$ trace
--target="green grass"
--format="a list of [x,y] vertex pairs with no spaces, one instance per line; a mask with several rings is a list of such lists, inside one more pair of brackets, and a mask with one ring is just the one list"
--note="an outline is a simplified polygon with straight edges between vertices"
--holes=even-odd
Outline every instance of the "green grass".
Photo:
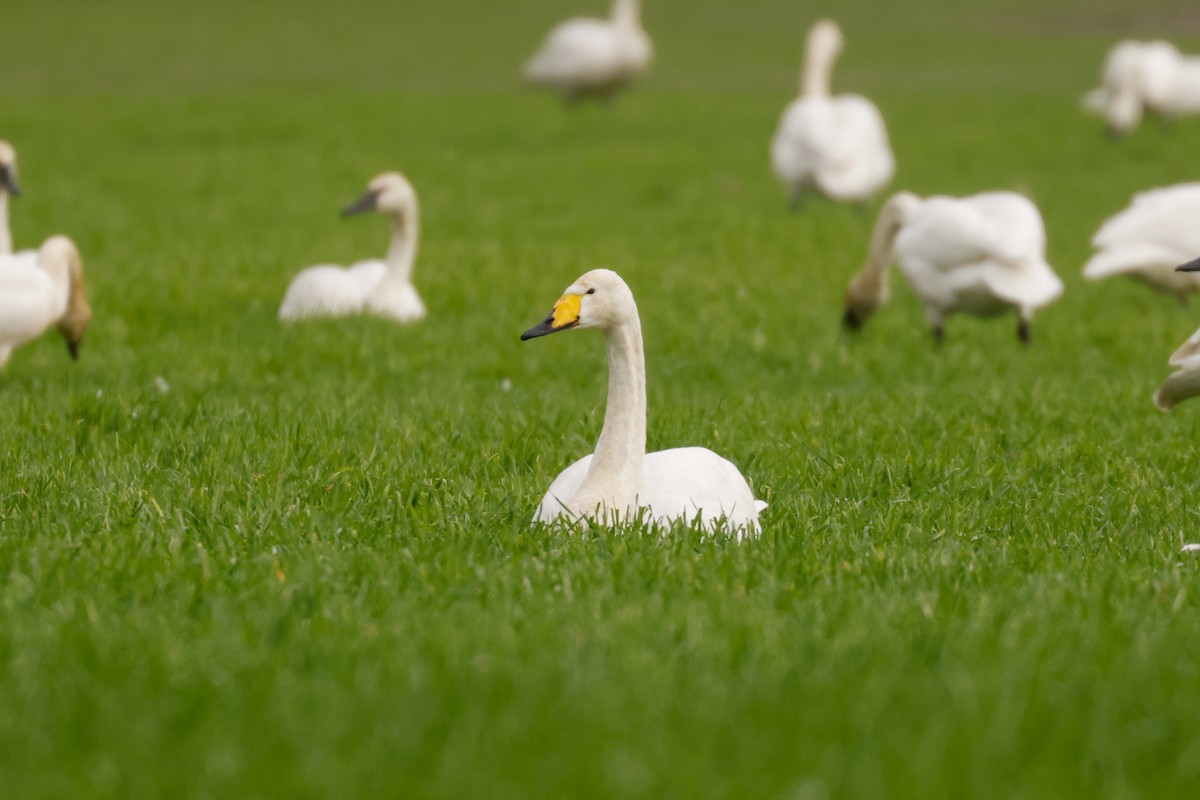
[[[0,797],[871,798],[1191,797],[1200,785],[1200,597],[1196,560],[1178,552],[1200,529],[1195,462],[1200,403],[1162,416],[1149,403],[1171,350],[1200,323],[1197,314],[1124,281],[1085,286],[1078,275],[1096,226],[1142,188],[1199,178],[1200,119],[1146,126],[1127,142],[1111,143],[1078,106],[1112,40],[1126,32],[1165,36],[1200,52],[1200,23],[1189,1],[1016,3],[646,0],[659,61],[645,82],[610,106],[573,109],[520,89],[515,70],[555,20],[604,2],[293,2],[83,3],[5,0],[0,65],[0,135],[18,146],[26,195],[12,204],[18,246],[66,230],[84,250],[96,319],[76,365],[52,335],[18,351],[0,378]],[[1033,347],[1022,352],[1011,323],[952,318],[942,350],[933,350],[918,302],[905,287],[856,340],[838,331],[841,290],[862,259],[873,213],[821,202],[791,217],[766,165],[767,138],[794,88],[804,26],[820,12],[837,16],[849,39],[834,85],[871,95],[886,113],[900,166],[894,187],[925,193],[1019,188],[1040,203],[1066,296],[1035,319]],[[741,544],[688,531],[568,534],[527,524],[555,473],[591,448],[602,418],[605,377],[601,339],[586,332],[518,343],[577,274],[596,266],[616,267],[636,291],[646,335],[651,448],[703,443],[734,460],[770,505],[761,539]],[[336,217],[376,171],[404,169],[420,191],[424,226],[416,278],[431,317],[409,328],[366,318],[281,327],[273,316],[289,277],[303,265],[382,252],[382,222]]]

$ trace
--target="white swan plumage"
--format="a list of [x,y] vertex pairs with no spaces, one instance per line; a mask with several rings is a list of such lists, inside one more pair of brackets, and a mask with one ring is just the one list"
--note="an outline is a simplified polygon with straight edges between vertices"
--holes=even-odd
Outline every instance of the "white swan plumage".
[[610,19],[574,18],[561,23],[551,30],[538,51],[526,64],[523,72],[525,80],[532,85],[559,91],[568,101],[591,96],[607,97],[614,94],[647,69],[653,58],[652,43],[642,27],[640,16],[641,0],[614,0]]
[[13,253],[13,242],[9,220],[9,197],[14,196],[19,196],[21,191],[16,179],[17,171],[16,151],[8,141],[0,140],[0,256]]
[[334,265],[320,265],[308,268],[297,274],[288,287],[279,310],[279,319],[287,321],[313,317],[340,317],[365,312],[402,322],[417,321],[425,316],[425,308],[411,280],[419,236],[419,212],[416,194],[410,182],[399,172],[387,172],[373,178],[362,198],[341,212],[346,215],[375,211],[388,215],[392,221],[392,236],[386,259],[359,262],[347,268]]
[[[1200,394],[1200,330],[1196,330],[1169,358],[1168,364],[1177,367],[1177,371],[1167,378],[1153,396],[1153,402],[1161,411],[1168,412],[1178,403]],[[1184,274],[1193,274],[1200,273],[1200,259],[1196,259],[1175,269]]]
[[1085,108],[1104,117],[1111,132],[1120,135],[1128,134],[1139,126],[1145,112],[1149,111],[1164,116],[1200,112],[1200,57],[1182,55],[1174,45],[1164,41],[1122,41],[1113,46],[1106,59],[1100,87],[1087,93],[1084,98]]
[[692,521],[710,530],[723,523],[740,536],[759,531],[758,515],[766,504],[756,499],[745,478],[733,464],[710,450],[696,446],[646,453],[646,402],[644,357],[640,321],[632,292],[620,276],[609,269],[590,270],[567,288],[543,322],[522,334],[522,341],[572,328],[595,329],[604,333],[608,354],[609,371],[608,394],[604,422],[594,453],[574,462],[554,480],[538,507],[534,521],[550,521],[562,516],[574,518],[628,519],[641,515],[661,525],[676,520]]
[[977,316],[990,316],[1011,311],[1018,315],[1018,337],[1027,344],[1033,311],[1057,299],[1064,286],[1045,259],[1045,230],[1039,211],[1030,200],[1013,192],[987,192],[963,198],[936,196],[923,199],[907,191],[892,196],[881,209],[872,234],[866,263],[850,283],[845,296],[844,321],[849,327],[858,328],[890,297],[889,269],[893,259],[922,302],[937,341],[941,342],[944,318],[953,313],[963,312]]
[[771,161],[777,178],[790,190],[792,207],[798,207],[804,191],[813,186],[823,194],[835,200],[864,201],[888,183],[894,175],[895,163],[883,117],[871,100],[855,94],[831,95],[831,75],[834,62],[842,50],[844,39],[835,22],[819,19],[809,30],[801,82],[801,95],[785,108],[771,145]]
[[85,295],[82,260],[76,246],[67,236],[52,236],[36,251],[0,255],[0,369],[6,364],[14,349],[39,336],[52,325],[56,325],[66,340],[71,357],[77,358],[79,346],[92,317],[92,311]]
[[1173,295],[1183,302],[1189,293],[1200,290],[1200,273],[1176,271],[1175,267],[1200,252],[1200,183],[1189,183],[1137,193],[1129,207],[1107,220],[1093,238],[1092,243],[1097,251],[1084,267],[1083,276],[1091,281],[1115,275],[1126,275],[1159,291]]

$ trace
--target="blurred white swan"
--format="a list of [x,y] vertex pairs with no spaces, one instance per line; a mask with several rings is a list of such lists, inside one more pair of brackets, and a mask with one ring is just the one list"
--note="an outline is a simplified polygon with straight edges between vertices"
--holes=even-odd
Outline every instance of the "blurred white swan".
[[1023,343],[1029,342],[1029,326],[1034,310],[1053,301],[1062,293],[1063,284],[1045,260],[1045,234],[1042,219],[1032,201],[1012,192],[987,192],[960,199],[936,195],[923,200],[905,191],[890,197],[878,216],[865,265],[850,283],[845,296],[845,324],[856,329],[889,298],[889,267],[894,259],[923,304],[936,341],[942,341],[944,317],[961,311],[976,316],[990,316],[1012,311],[1018,315],[1018,336]]
[[1179,272],[1174,267],[1200,253],[1200,182],[1146,191],[1135,196],[1130,206],[1105,222],[1091,241],[1097,251],[1084,267],[1083,276],[1091,281],[1115,275],[1126,275],[1159,291],[1174,295],[1183,303],[1187,294],[1200,289],[1200,274],[1192,272]]
[[370,181],[367,191],[357,202],[343,210],[343,216],[375,211],[389,215],[392,221],[392,236],[385,260],[360,261],[348,268],[332,265],[320,265],[308,268],[297,274],[288,287],[279,311],[280,320],[293,320],[311,317],[337,317],[366,312],[404,322],[419,320],[425,316],[425,308],[411,281],[419,234],[418,204],[415,191],[404,175],[388,171]]
[[602,331],[606,339],[609,369],[608,394],[604,422],[594,453],[572,464],[555,479],[537,509],[535,520],[549,521],[563,515],[575,518],[627,519],[641,512],[659,524],[678,519],[694,520],[710,530],[723,521],[739,535],[758,532],[758,514],[767,504],[756,500],[744,477],[732,463],[703,447],[689,447],[646,453],[646,406],[644,358],[640,320],[632,293],[622,278],[610,269],[591,270],[566,289],[544,321],[520,336],[524,340],[576,327]]
[[72,358],[77,358],[79,346],[92,317],[92,311],[85,295],[82,260],[77,248],[67,236],[50,237],[37,251],[15,255],[0,255],[0,369],[6,364],[14,349],[39,336],[52,325],[57,325],[66,342]]
[[[1200,394],[1200,330],[1199,329],[1170,356],[1168,364],[1178,368],[1158,389],[1153,397],[1153,401],[1158,408],[1164,412],[1169,411],[1178,403]],[[1200,272],[1200,258],[1176,268],[1182,273],[1189,274]]]
[[648,68],[653,58],[652,44],[640,21],[641,0],[614,0],[610,19],[574,18],[561,23],[551,30],[538,52],[524,66],[524,79],[533,85],[559,91],[568,101],[590,96],[611,96]]
[[891,180],[895,167],[886,127],[881,114],[870,100],[855,94],[831,95],[831,76],[833,65],[843,46],[842,32],[831,20],[819,20],[809,29],[800,96],[785,109],[771,145],[771,161],[777,177],[790,191],[792,207],[797,208],[805,190],[814,185],[823,194],[835,200],[864,201]]
[[1136,41],[1121,41],[1110,50],[1104,66],[1101,86],[1085,95],[1084,104],[1087,109],[1105,117],[1111,132],[1122,135],[1129,133],[1138,127],[1146,110],[1164,116],[1200,112],[1200,58],[1182,55],[1176,47],[1165,41],[1140,42]]
[[21,192],[16,180],[17,169],[15,149],[6,141],[0,140],[0,255],[11,254],[13,250],[13,243],[9,221],[9,196],[19,196]]

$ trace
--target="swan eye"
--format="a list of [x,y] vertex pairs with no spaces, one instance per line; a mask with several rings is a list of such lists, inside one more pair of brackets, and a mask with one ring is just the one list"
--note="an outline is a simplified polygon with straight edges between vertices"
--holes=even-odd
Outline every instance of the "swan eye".
[[589,288],[586,293],[586,294],[591,295],[595,293],[595,288]]

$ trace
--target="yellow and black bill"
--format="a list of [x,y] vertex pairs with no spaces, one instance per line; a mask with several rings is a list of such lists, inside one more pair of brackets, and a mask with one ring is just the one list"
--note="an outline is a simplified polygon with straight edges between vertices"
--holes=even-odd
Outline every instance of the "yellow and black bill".
[[547,335],[574,327],[579,323],[582,296],[577,294],[565,294],[556,302],[552,311],[541,323],[523,333],[520,337],[522,341]]
[[342,216],[348,216],[375,211],[377,209],[380,192],[376,190],[369,190],[362,195],[359,199],[352,204],[343,208],[341,212]]
[[1196,272],[1200,271],[1200,257],[1192,261],[1176,267],[1176,271],[1185,272]]

